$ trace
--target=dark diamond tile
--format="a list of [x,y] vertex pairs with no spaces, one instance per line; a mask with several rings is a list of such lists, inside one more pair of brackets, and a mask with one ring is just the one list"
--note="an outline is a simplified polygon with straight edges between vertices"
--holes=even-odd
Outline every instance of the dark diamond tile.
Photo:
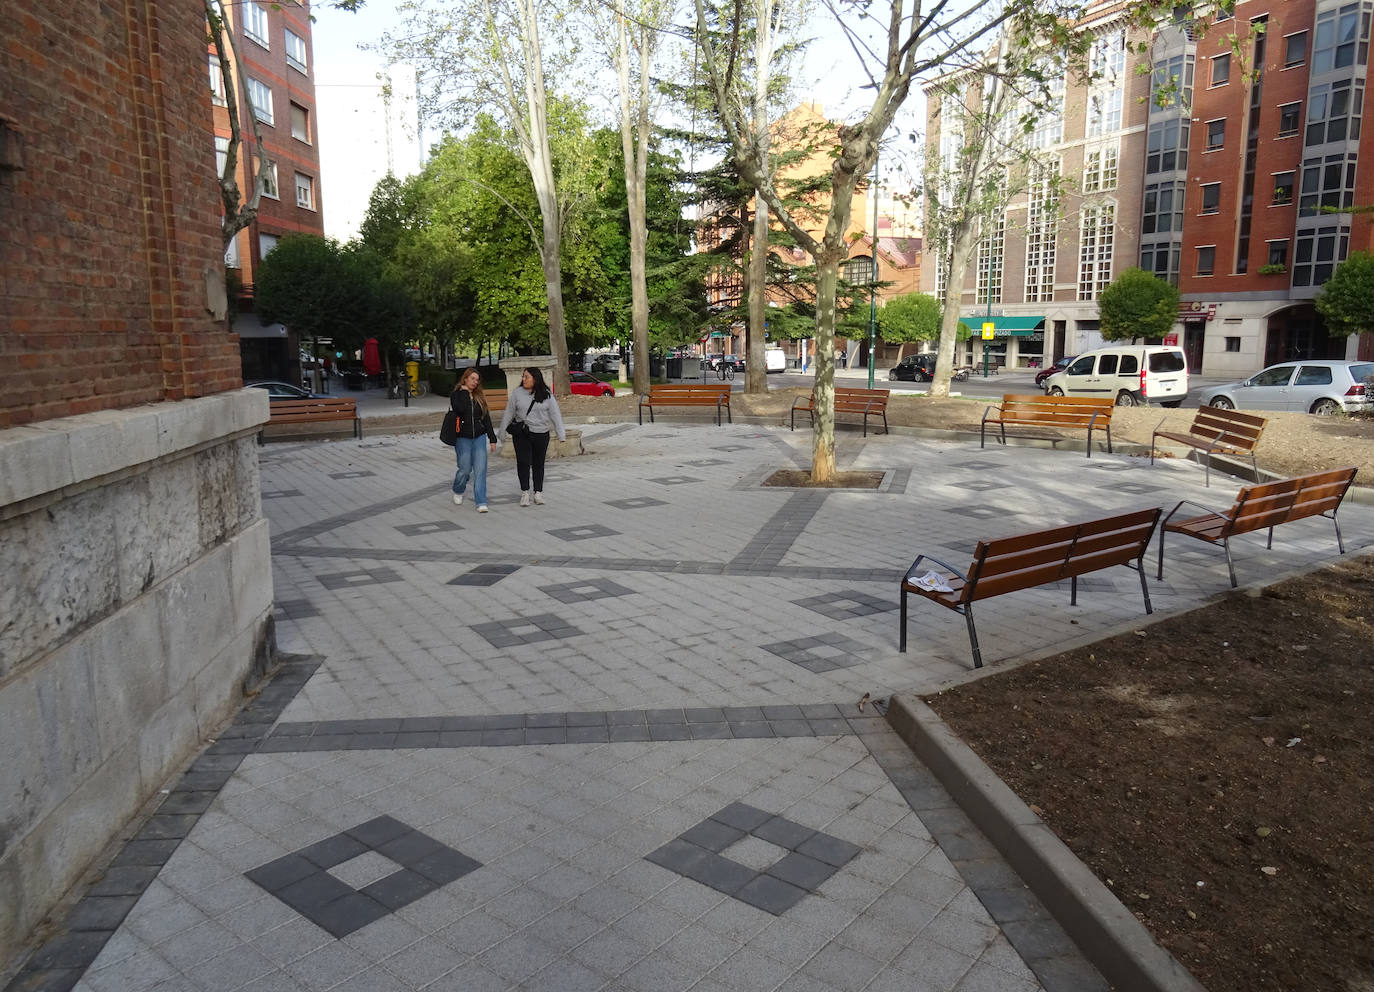
[[698,478],[682,475],[676,476],[667,476],[647,479],[646,481],[665,486],[673,486],[694,483],[704,481]]
[[250,870],[244,874],[265,890],[274,894],[284,888],[318,872],[320,867],[312,863],[298,853],[292,853],[279,858],[262,866]]
[[350,836],[362,842],[372,849],[376,849],[386,843],[413,831],[411,827],[387,815],[383,815],[344,831]]
[[620,532],[599,524],[587,524],[573,527],[559,528],[545,531],[550,535],[566,542],[573,542],[590,539],[613,536],[619,536]]
[[844,590],[793,601],[794,604],[814,611],[830,619],[841,621],[857,617],[889,612],[898,608],[898,604],[859,590]]
[[702,863],[710,852],[696,845],[688,843],[678,837],[645,856],[646,860],[678,873],[685,875]]
[[350,572],[332,573],[316,576],[317,581],[326,588],[333,590],[358,586],[365,586],[402,581],[402,577],[388,566]]
[[369,845],[360,840],[345,833],[341,833],[317,842],[299,850],[296,854],[322,869],[332,868],[356,857],[371,849]]
[[483,572],[474,570],[461,574],[448,581],[448,585],[463,586],[486,587],[494,585],[506,577],[506,574]]
[[774,815],[741,802],[734,802],[714,814],[711,819],[746,832],[751,832],[759,826],[771,819]]
[[442,849],[408,865],[411,870],[428,879],[437,886],[441,886],[457,879],[481,867],[480,863],[473,859],[449,848]]
[[354,892],[303,915],[336,938],[341,938],[390,914],[394,910],[360,893]]
[[1003,488],[1009,488],[1012,483],[1001,483],[988,480],[976,480],[964,482],[953,482],[949,484],[955,487],[964,489],[975,492],[985,492]]
[[860,853],[861,847],[847,841],[818,831],[814,836],[797,848],[798,852],[836,867],[842,867]]
[[681,839],[715,853],[720,853],[746,836],[746,832],[716,820],[708,818],[680,835]]
[[632,594],[634,590],[606,578],[596,578],[539,587],[540,591],[565,604],[593,601],[606,598],[618,597]]
[[983,506],[973,507],[960,506],[949,511],[953,513],[979,520],[987,520],[1000,518],[1007,516],[1016,515],[1015,512],[996,507]]
[[305,915],[309,915],[309,911],[316,909],[355,891],[352,887],[338,879],[322,871],[318,871],[273,893],[280,900]]
[[411,830],[404,834],[375,848],[377,852],[403,866],[408,867],[414,862],[447,849],[445,845],[419,831]]
[[758,876],[758,872],[739,863],[707,851],[702,861],[683,874],[688,877],[718,891],[728,894],[735,894],[746,884]]
[[834,875],[837,867],[796,852],[791,852],[765,871],[767,874],[808,891],[816,891],[820,885]]
[[622,510],[628,510],[670,505],[665,501],[647,497],[633,497],[624,499],[605,501],[605,505]]
[[752,835],[790,851],[795,849],[815,835],[816,831],[781,816],[774,816],[751,831]]
[[428,894],[437,888],[436,884],[424,876],[409,869],[403,869],[360,889],[361,894],[373,899],[391,909],[398,909]]
[[751,880],[734,894],[737,899],[773,915],[780,916],[793,907],[807,895],[807,891],[784,881],[765,874]]

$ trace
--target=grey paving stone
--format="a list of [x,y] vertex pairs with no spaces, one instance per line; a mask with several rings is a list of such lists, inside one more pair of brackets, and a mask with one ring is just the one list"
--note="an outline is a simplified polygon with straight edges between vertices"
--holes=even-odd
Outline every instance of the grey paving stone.
[[436,884],[425,876],[408,868],[365,886],[360,893],[392,910],[402,907],[431,892],[436,888]]

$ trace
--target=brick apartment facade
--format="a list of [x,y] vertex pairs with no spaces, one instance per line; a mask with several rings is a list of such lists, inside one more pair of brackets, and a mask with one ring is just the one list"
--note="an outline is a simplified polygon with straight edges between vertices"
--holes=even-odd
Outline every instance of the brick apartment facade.
[[[1240,0],[1233,21],[1222,21],[1194,39],[1185,25],[1162,29],[1155,43],[1154,67],[1159,78],[1166,57],[1195,64],[1191,111],[1177,115],[1191,124],[1184,167],[1167,177],[1182,194],[1177,281],[1184,300],[1177,330],[1194,368],[1213,375],[1247,375],[1268,364],[1300,357],[1355,358],[1362,339],[1329,338],[1311,301],[1349,251],[1374,248],[1374,222],[1368,214],[1323,211],[1374,203],[1374,140],[1360,126],[1367,67],[1371,4],[1368,0]],[[1145,253],[1141,260],[1162,274],[1158,260]],[[1240,53],[1232,52],[1227,36],[1237,35]],[[1364,336],[1365,357],[1374,353],[1374,343]]]
[[[243,63],[245,79],[238,89],[243,139],[238,165],[239,188],[247,192],[260,182],[263,190],[256,221],[239,234],[225,256],[227,266],[238,271],[242,282],[241,313],[235,325],[241,336],[244,379],[273,378],[299,381],[299,351],[296,337],[278,325],[263,326],[252,311],[255,266],[280,238],[293,233],[324,235],[309,3],[292,1],[246,0],[225,6]],[[216,148],[220,156],[226,148],[230,131],[218,58],[212,46],[208,57]],[[258,121],[268,168],[261,171],[249,115],[249,102]]]
[[[1100,344],[1097,297],[1119,272],[1138,263],[1143,187],[1136,163],[1144,160],[1149,79],[1138,72],[1137,44],[1147,36],[1128,26],[1124,3],[1099,4],[1084,19],[1079,29],[1092,34],[1095,77],[1090,86],[1070,72],[1058,82],[1058,109],[1043,114],[1029,141],[1042,172],[1011,197],[992,231],[983,232],[963,280],[960,317],[975,333],[990,316],[998,336],[987,345],[988,360],[997,366],[1030,367]],[[928,157],[950,167],[957,145],[951,135],[941,133],[941,121],[958,119],[958,108],[943,106],[939,83],[927,88]],[[934,257],[923,266],[922,290],[943,295],[945,272]],[[972,340],[958,347],[955,364],[982,363],[984,342]],[[1052,202],[1053,179],[1058,176],[1063,194],[1056,211]]]

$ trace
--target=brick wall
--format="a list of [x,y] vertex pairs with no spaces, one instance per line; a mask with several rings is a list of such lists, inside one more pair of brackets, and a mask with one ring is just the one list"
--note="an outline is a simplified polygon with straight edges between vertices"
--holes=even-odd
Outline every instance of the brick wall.
[[89,0],[75,17],[71,6],[31,0],[0,3],[0,116],[22,135],[22,170],[0,161],[0,429],[84,412],[207,395],[239,386],[239,342],[207,309],[207,284],[223,278],[203,13],[198,4]]

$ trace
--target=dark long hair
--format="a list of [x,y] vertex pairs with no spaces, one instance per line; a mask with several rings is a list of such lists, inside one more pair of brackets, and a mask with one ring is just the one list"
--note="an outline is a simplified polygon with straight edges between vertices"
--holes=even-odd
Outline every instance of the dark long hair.
[[551,392],[544,379],[540,369],[533,367],[528,367],[524,370],[532,376],[534,383],[534,387],[532,391],[533,398],[535,402],[542,402],[551,397]]

